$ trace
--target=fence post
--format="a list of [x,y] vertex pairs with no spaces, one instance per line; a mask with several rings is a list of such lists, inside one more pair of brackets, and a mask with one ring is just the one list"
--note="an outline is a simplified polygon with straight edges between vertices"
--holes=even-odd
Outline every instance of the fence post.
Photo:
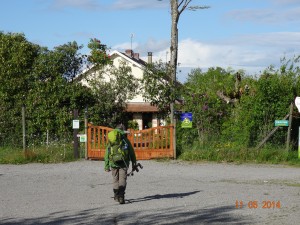
[[85,111],[85,132],[86,138],[85,142],[86,140],[85,145],[85,159],[89,158],[88,157],[88,152],[87,154],[88,150],[88,109],[86,106]]
[[129,132],[127,135],[128,140],[132,143],[131,144],[133,147],[134,149],[134,130],[133,129],[129,129],[128,128]]
[[291,135],[292,119],[293,107],[293,103],[290,104],[289,119],[289,123],[287,135],[286,150],[287,151],[289,151],[289,148]]
[[[77,134],[78,134],[78,129],[73,129],[73,142],[74,154],[74,158],[78,159],[79,157],[79,153],[78,148],[79,146]],[[75,120],[78,119],[78,109],[74,109],[74,118]]]
[[22,107],[22,133],[23,139],[22,137],[23,141],[23,149],[25,155],[26,153],[26,134],[25,119],[25,104],[23,104]]

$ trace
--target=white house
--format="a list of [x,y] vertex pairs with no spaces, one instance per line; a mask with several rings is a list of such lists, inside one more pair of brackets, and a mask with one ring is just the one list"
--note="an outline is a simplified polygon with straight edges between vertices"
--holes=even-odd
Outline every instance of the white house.
[[[152,127],[156,127],[165,122],[160,120],[159,121],[158,116],[158,107],[150,105],[150,103],[144,100],[141,94],[137,94],[133,99],[127,101],[125,111],[127,112],[130,119],[137,121],[140,130],[147,128],[149,128],[150,123]],[[152,54],[150,51],[148,54],[148,62],[146,62],[139,57],[139,53],[135,53],[131,50],[127,50],[123,53],[118,51],[113,51],[110,56],[114,66],[118,68],[122,62],[131,68],[132,73],[136,78],[141,79],[143,76],[143,70],[148,63],[152,63]],[[92,69],[89,70],[84,73],[89,75],[87,77],[90,75],[94,76],[98,73]],[[79,81],[84,85],[89,86],[87,80],[83,79]]]

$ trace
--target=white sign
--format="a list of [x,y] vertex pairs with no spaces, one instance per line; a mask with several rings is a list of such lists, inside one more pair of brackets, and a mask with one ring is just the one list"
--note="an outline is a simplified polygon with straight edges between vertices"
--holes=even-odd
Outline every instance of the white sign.
[[73,120],[73,129],[79,129],[79,120]]
[[80,142],[86,142],[86,135],[84,134],[83,133],[80,137]]
[[86,139],[87,135],[85,134],[77,134],[78,139],[79,137],[80,142],[86,142]]
[[300,97],[296,97],[295,100],[295,104],[299,112],[300,112]]

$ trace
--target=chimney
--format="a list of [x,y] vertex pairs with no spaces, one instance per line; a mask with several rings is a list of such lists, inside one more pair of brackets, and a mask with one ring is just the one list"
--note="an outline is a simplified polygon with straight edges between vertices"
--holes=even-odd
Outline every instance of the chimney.
[[130,57],[133,57],[133,51],[131,49],[127,49],[126,51],[125,49],[125,54]]
[[139,60],[139,53],[134,53],[134,58],[138,60]]
[[148,64],[152,64],[152,52],[148,52]]

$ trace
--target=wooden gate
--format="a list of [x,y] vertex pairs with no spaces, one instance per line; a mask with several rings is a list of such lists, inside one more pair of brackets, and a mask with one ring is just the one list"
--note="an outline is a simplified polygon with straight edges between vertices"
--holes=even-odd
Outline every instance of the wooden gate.
[[[129,130],[130,132],[127,136],[133,147],[137,158],[137,160],[145,160],[157,158],[174,158],[173,135],[172,135],[174,131],[173,126],[161,126],[148,129],[136,131],[134,130]],[[88,125],[87,150],[88,148],[87,157],[90,159],[95,159],[104,160],[105,150],[108,141],[106,137],[109,131],[113,130],[112,128],[99,126],[94,126],[91,124]]]

